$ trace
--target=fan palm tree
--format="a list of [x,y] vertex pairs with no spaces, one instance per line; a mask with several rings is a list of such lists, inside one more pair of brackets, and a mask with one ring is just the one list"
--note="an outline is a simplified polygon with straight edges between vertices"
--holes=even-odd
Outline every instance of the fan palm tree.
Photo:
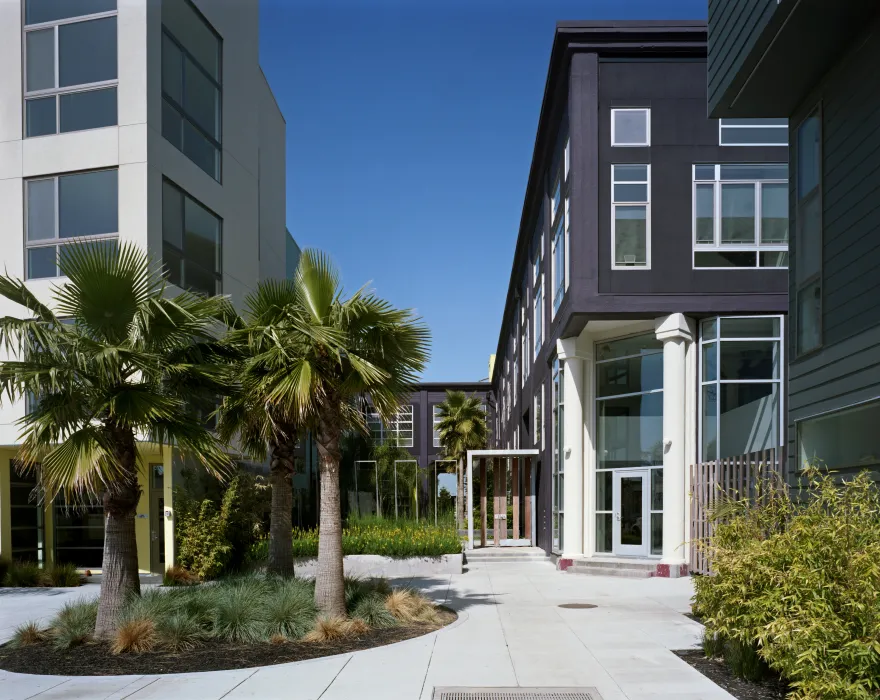
[[438,421],[436,427],[444,457],[456,461],[457,479],[457,520],[461,528],[465,517],[466,503],[464,496],[464,465],[468,450],[483,449],[487,445],[488,433],[486,413],[479,398],[472,396],[468,397],[464,392],[447,390],[445,400],[438,405]]
[[221,390],[223,370],[215,361],[215,330],[229,311],[229,301],[187,293],[168,299],[161,268],[152,264],[145,254],[132,245],[106,246],[82,244],[66,246],[59,260],[60,270],[70,281],[54,287],[52,308],[40,302],[22,281],[0,275],[0,295],[24,307],[31,316],[0,318],[0,343],[12,359],[0,362],[0,391],[13,401],[29,395],[36,399],[34,409],[20,420],[22,442],[19,454],[24,469],[37,469],[47,500],[61,493],[70,498],[100,497],[105,517],[104,553],[96,635],[104,636],[115,628],[117,614],[127,595],[139,592],[135,515],[141,489],[138,479],[140,464],[138,444],[173,445],[202,463],[210,472],[220,475],[229,467],[229,458],[188,402]]
[[409,310],[397,310],[387,302],[362,289],[344,300],[337,270],[325,254],[307,249],[302,255],[293,283],[294,303],[284,305],[285,321],[265,329],[261,336],[266,352],[274,359],[260,380],[270,410],[291,418],[292,425],[312,432],[318,449],[320,480],[319,548],[315,592],[316,605],[327,615],[345,615],[341,535],[340,470],[341,440],[345,430],[358,430],[367,435],[361,398],[368,393],[378,414],[389,423],[427,362],[430,332]]
[[[297,298],[294,280],[267,280],[259,284],[256,290],[245,298],[245,316],[234,323],[225,341],[233,352],[231,383],[219,413],[218,433],[225,442],[237,441],[242,450],[261,461],[269,451],[271,502],[267,571],[284,576],[294,575],[292,536],[293,475],[295,470],[295,453],[298,439],[303,435],[305,418],[296,403],[289,400],[283,393],[293,390],[287,379],[298,365],[306,348],[302,340],[311,332],[296,304]],[[324,334],[324,341],[333,348],[335,335]]]

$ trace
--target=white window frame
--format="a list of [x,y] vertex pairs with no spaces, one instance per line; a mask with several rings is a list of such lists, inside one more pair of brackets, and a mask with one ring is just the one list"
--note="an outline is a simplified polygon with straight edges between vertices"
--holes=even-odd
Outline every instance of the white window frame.
[[[724,119],[719,119],[719,145],[727,147],[736,147],[740,146],[753,147],[767,146],[770,147],[788,147],[788,124],[783,125],[763,123],[763,119],[757,118],[752,120],[755,123],[749,124],[730,124],[724,125]],[[725,143],[723,138],[724,130],[738,129],[747,130],[758,128],[777,129],[786,137],[779,142],[767,143],[756,142],[740,143]]]
[[[402,406],[395,415],[390,426],[385,426],[375,408],[371,406],[366,410],[366,421],[368,426],[378,424],[379,441],[383,442],[391,436],[396,438],[398,446],[408,448],[413,448],[415,435],[414,424],[413,404]],[[408,424],[410,437],[405,440],[401,440],[400,435]],[[370,427],[371,438],[375,431]]]
[[[612,270],[650,270],[652,262],[651,229],[651,165],[643,163],[617,163],[611,165],[611,261]],[[617,264],[616,259],[616,210],[617,206],[626,207],[633,207],[644,206],[646,210],[646,263],[642,265],[633,265]],[[621,184],[646,184],[647,202],[616,202],[614,198],[615,186],[615,169],[617,165],[625,166],[640,165],[646,166],[646,181],[621,181]]]
[[[614,147],[650,147],[651,143],[651,109],[646,107],[639,107],[635,108],[611,108],[611,145]],[[627,143],[620,143],[616,142],[616,114],[620,112],[644,112],[646,116],[646,141],[642,143],[635,142]]]
[[441,447],[441,444],[439,432],[437,426],[440,421],[438,417],[438,410],[440,407],[439,403],[432,406],[432,415],[433,437],[433,447],[437,448]]
[[[786,439],[785,435],[786,425],[785,421],[786,337],[785,317],[780,315],[757,315],[743,316],[719,315],[702,320],[716,320],[715,339],[704,339],[702,332],[702,322],[698,323],[699,333],[697,411],[698,432],[697,437],[697,453],[699,461],[703,461],[703,387],[713,385],[719,388],[719,394],[716,398],[716,457],[721,443],[720,427],[721,413],[720,388],[722,384],[775,384],[777,388],[778,403],[777,428],[777,441],[782,442]],[[779,360],[779,377],[774,379],[745,379],[737,380],[721,379],[720,371],[721,343],[758,342],[765,341],[778,342]],[[722,320],[731,318],[740,319],[759,318],[763,319],[770,318],[779,320],[779,336],[722,338],[721,331]],[[705,373],[704,364],[704,346],[713,344],[716,346],[715,359],[715,380],[704,380]]]
[[[119,65],[117,60],[117,79],[99,81],[63,87],[59,86],[60,67],[59,44],[59,26],[113,17],[116,18],[117,50],[119,51],[119,35],[118,2],[117,9],[108,11],[82,15],[33,24],[22,24],[22,62],[23,66],[22,81],[23,98],[21,107],[22,111],[22,138],[40,138],[40,136],[27,136],[27,104],[28,100],[55,96],[55,132],[44,136],[57,135],[63,133],[74,133],[73,131],[61,132],[60,96],[70,94],[117,87],[117,113],[114,125],[118,125],[118,103]],[[46,29],[54,29],[54,70],[55,86],[51,88],[27,91],[27,34]]]
[[[736,163],[710,164],[692,164],[692,270],[785,270],[789,267],[760,266],[761,252],[789,252],[789,244],[761,244],[762,206],[762,198],[761,191],[764,184],[789,184],[789,179],[721,179],[721,167],[728,165],[740,165]],[[745,184],[754,186],[755,200],[755,243],[737,244],[721,243],[722,211],[722,185]],[[713,185],[713,243],[697,243],[697,219],[697,185],[707,186]],[[720,252],[755,252],[755,266],[726,266],[714,267],[696,266],[696,252]],[[696,169],[698,167],[714,167],[714,180],[696,180]],[[782,165],[782,163],[756,163],[744,165]],[[792,234],[789,229],[789,241]]]

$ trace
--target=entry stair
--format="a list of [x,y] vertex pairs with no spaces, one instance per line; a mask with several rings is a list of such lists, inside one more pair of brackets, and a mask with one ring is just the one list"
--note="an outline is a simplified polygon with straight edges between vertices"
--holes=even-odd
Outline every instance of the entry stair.
[[486,547],[465,551],[465,565],[470,570],[477,568],[482,568],[488,565],[529,564],[550,564],[550,560],[544,550],[536,547],[495,547],[490,544]]
[[566,569],[567,573],[598,576],[609,576],[631,578],[649,578],[654,576],[657,568],[657,561],[623,557],[599,556],[572,559],[571,563]]

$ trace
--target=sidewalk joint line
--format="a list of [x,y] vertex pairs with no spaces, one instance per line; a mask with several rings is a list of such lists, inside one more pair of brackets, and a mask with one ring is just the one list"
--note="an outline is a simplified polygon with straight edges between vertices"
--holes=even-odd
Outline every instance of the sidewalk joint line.
[[226,697],[238,687],[258,673],[261,669],[266,667],[257,667],[253,672],[236,684],[220,697],[218,700],[221,700]]
[[321,700],[321,699],[326,693],[330,688],[354,656],[351,654],[339,670],[334,676],[325,688],[318,697],[317,700]]
[[433,643],[431,647],[431,651],[423,680],[420,691],[419,698],[420,698],[424,695],[425,687],[427,679],[429,673],[434,652],[436,648],[437,639],[437,635],[435,634],[433,639]]
[[31,700],[31,698],[35,698],[42,694],[54,689],[72,680],[72,678],[66,678],[66,679],[48,688],[41,690],[37,693],[26,697],[25,700]]
[[502,637],[504,641],[511,667],[517,687],[520,686],[515,664],[511,653],[509,644],[506,637],[506,633],[503,620],[499,610],[497,609],[500,607],[497,598],[497,594],[495,593],[491,573],[488,576],[490,587],[495,604],[496,613],[498,616],[499,625],[502,633]]
[[[157,676],[148,683],[122,697],[121,700],[125,700],[131,697],[136,693],[144,689],[157,682],[163,676]],[[135,683],[135,680],[133,682],[124,687],[122,690],[123,691]]]

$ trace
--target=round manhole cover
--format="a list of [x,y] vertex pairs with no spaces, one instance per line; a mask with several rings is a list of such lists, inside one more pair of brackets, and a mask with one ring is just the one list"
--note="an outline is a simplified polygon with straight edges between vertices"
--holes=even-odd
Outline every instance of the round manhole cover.
[[558,607],[565,609],[592,609],[598,607],[594,604],[584,603],[569,603],[565,604],[560,604]]

